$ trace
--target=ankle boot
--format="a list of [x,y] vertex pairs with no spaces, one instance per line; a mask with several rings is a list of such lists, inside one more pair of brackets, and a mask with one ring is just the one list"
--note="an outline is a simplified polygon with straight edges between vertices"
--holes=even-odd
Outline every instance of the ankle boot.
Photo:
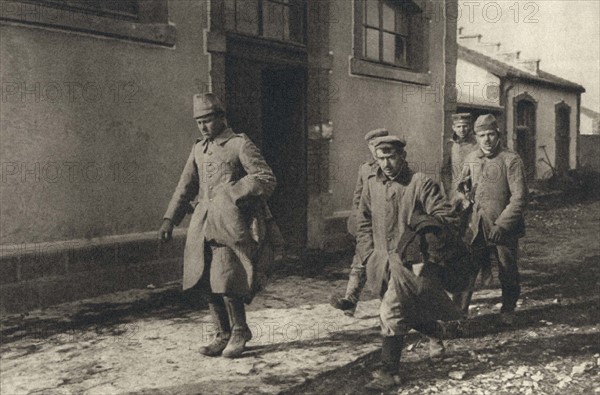
[[231,321],[232,327],[232,334],[227,345],[223,351],[223,356],[229,358],[234,358],[240,356],[245,349],[246,342],[250,341],[252,337],[252,334],[246,322],[245,308],[244,303],[240,299],[225,297],[225,300]]
[[209,304],[209,308],[217,331],[215,337],[211,343],[201,348],[200,353],[207,356],[219,356],[226,347],[231,335],[231,330],[227,312],[223,298],[217,295],[213,295]]
[[401,354],[404,343],[404,336],[390,336],[383,338],[381,357],[382,366],[376,377],[365,386],[366,389],[384,391],[401,384],[401,379],[398,371]]

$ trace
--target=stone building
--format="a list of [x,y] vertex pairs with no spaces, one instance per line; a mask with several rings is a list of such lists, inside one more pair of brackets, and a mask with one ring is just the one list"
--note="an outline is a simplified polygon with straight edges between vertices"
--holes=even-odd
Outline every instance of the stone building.
[[233,130],[246,133],[259,146],[278,177],[279,186],[269,203],[288,243],[289,253],[335,247],[342,236],[358,166],[369,157],[362,137],[367,130],[383,126],[409,139],[409,160],[435,177],[443,157],[443,140],[456,105],[444,95],[444,86],[454,86],[456,59],[456,20],[445,15],[456,15],[456,0],[330,0],[123,0],[117,1],[3,0],[0,18],[0,70],[2,83],[1,142],[2,167],[0,293],[3,311],[25,310],[111,291],[180,279],[184,229],[177,231],[174,244],[158,245],[155,233],[198,130],[192,117],[191,95],[212,90],[224,99]]

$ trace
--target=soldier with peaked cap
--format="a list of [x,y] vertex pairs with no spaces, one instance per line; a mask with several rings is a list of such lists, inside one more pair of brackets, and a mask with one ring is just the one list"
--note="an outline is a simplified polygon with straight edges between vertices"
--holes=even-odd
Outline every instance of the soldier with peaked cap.
[[174,193],[166,211],[159,233],[161,241],[170,241],[174,225],[178,225],[192,206],[194,210],[188,227],[184,258],[183,289],[198,288],[209,295],[209,308],[217,329],[216,337],[209,345],[202,348],[201,353],[208,356],[238,357],[244,350],[245,344],[253,337],[246,322],[245,303],[249,303],[257,290],[257,259],[265,257],[265,237],[252,232],[249,225],[255,223],[256,218],[267,218],[269,213],[263,202],[272,193],[276,185],[275,177],[257,148],[245,134],[236,134],[227,126],[224,107],[215,95],[209,93],[193,96],[193,114],[202,136],[193,146]]
[[[514,312],[520,293],[520,281],[517,263],[518,239],[524,235],[525,228],[524,217],[528,196],[528,190],[524,173],[524,165],[519,155],[502,146],[497,121],[493,115],[487,114],[477,118],[474,129],[479,148],[466,157],[459,186],[459,190],[468,196],[473,205],[469,220],[465,241],[472,247],[474,261],[483,267],[490,265],[491,256],[496,256],[499,267],[499,275],[502,291],[501,321],[506,324],[512,324],[514,320]],[[468,307],[473,292],[465,292],[463,304]]]
[[373,144],[378,165],[371,170],[364,185],[357,213],[357,240],[356,253],[367,269],[367,280],[371,289],[381,296],[380,319],[383,338],[382,351],[382,366],[378,376],[367,385],[368,389],[385,390],[396,385],[400,358],[404,342],[404,337],[412,327],[429,336],[439,335],[437,320],[458,320],[462,315],[441,286],[437,262],[430,261],[433,255],[425,254],[426,260],[420,274],[416,275],[402,260],[400,251],[403,236],[410,229],[412,221],[418,216],[429,216],[443,224],[454,222],[452,211],[438,184],[422,173],[411,171],[406,162],[405,140],[391,135],[377,138]]
[[[370,173],[377,165],[373,143],[378,137],[388,136],[389,132],[384,128],[377,128],[366,133],[364,137],[372,156],[372,160],[362,163],[359,168],[358,175],[353,194],[352,206],[352,210],[347,222],[348,233],[355,239],[356,235],[356,214],[365,182]],[[366,268],[356,254],[353,258],[345,296],[342,299],[335,295],[330,296],[330,304],[335,308],[344,311],[344,315],[353,316],[366,280]]]

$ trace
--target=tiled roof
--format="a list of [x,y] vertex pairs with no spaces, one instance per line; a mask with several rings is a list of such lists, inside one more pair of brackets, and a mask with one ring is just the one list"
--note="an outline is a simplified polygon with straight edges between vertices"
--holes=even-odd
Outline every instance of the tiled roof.
[[578,84],[556,76],[540,69],[537,74],[529,73],[506,63],[459,44],[458,47],[458,58],[466,61],[482,68],[499,77],[517,78],[531,82],[549,85],[563,89],[582,93],[585,92],[585,88]]

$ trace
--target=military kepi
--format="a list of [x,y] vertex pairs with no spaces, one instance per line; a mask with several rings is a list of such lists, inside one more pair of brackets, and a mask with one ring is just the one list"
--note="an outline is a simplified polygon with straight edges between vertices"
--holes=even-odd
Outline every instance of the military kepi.
[[475,122],[474,129],[475,132],[478,132],[490,130],[498,130],[498,126],[496,118],[490,114],[484,114],[486,115],[479,116]]
[[374,147],[379,149],[392,148],[404,149],[406,145],[406,139],[393,135],[386,135],[388,136],[383,136],[375,138],[372,143]]
[[383,128],[379,128],[370,131],[366,133],[364,137],[365,141],[370,141],[378,137],[386,136],[390,135],[387,129]]
[[466,123],[470,124],[472,121],[472,117],[470,113],[458,113],[456,114],[452,114],[452,119],[453,123],[457,124],[458,123]]
[[198,94],[194,95],[193,100],[193,117],[196,118],[204,117],[216,113],[225,113],[224,107],[220,100],[214,94],[210,93],[205,93],[203,94]]

